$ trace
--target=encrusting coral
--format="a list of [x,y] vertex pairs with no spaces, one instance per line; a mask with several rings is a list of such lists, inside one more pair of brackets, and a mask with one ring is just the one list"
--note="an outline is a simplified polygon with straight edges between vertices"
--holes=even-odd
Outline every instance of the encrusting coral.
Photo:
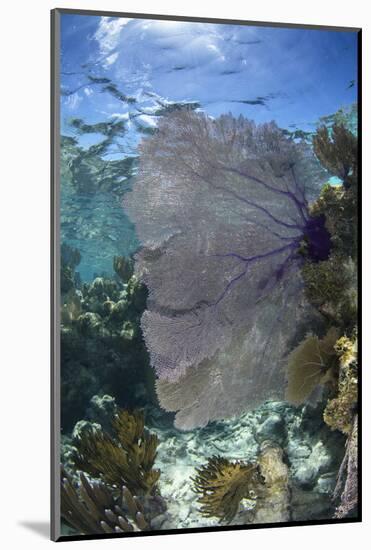
[[134,495],[145,495],[154,493],[161,471],[153,468],[157,450],[158,440],[157,436],[146,431],[144,427],[144,417],[142,412],[138,411],[131,413],[121,409],[112,420],[112,435],[100,430],[87,430],[82,432],[80,437],[76,442],[77,451],[74,460],[76,468],[104,481],[111,486],[120,487],[124,484]]
[[350,434],[352,429],[353,423],[358,401],[358,375],[357,352],[357,339],[352,340],[345,336],[343,336],[336,341],[335,350],[339,357],[339,370],[337,390],[337,395],[328,401],[324,413],[324,421],[333,429],[337,429],[346,434]]
[[66,471],[62,467],[61,484],[61,516],[63,520],[79,533],[85,534],[108,533],[128,533],[134,531],[144,531],[150,529],[149,519],[145,517],[144,510],[138,499],[134,497],[127,487],[121,486],[119,492],[113,492],[111,488],[101,481],[91,481],[81,472],[79,478],[79,483],[75,483]]
[[212,456],[208,461],[206,465],[196,469],[197,475],[192,480],[194,484],[194,491],[199,494],[198,503],[201,504],[200,513],[206,517],[217,517],[221,521],[231,522],[238,510],[239,505],[242,499],[256,500],[257,496],[257,492],[259,487],[262,483],[257,464],[237,461],[233,462],[219,456]]
[[336,380],[337,354],[334,347],[338,337],[338,332],[336,328],[332,327],[322,339],[315,335],[309,335],[291,352],[288,359],[287,374],[288,383],[286,391],[286,399],[290,402],[296,405],[302,404],[310,396],[317,386],[332,383]]

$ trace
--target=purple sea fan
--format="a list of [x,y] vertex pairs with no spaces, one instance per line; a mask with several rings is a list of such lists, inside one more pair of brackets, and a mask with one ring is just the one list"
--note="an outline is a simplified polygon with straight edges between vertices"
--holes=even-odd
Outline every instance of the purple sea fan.
[[282,360],[303,323],[307,324],[314,313],[304,299],[299,267],[302,260],[299,249],[305,238],[308,252],[314,262],[326,259],[329,253],[330,241],[323,218],[310,218],[307,202],[316,196],[326,177],[308,146],[287,139],[274,123],[256,125],[251,121],[226,115],[214,120],[203,114],[183,111],[173,113],[160,121],[157,132],[141,144],[139,173],[132,192],[127,195],[124,206],[135,225],[142,247],[136,256],[136,274],[147,286],[149,293],[147,308],[142,318],[142,330],[158,380],[157,389],[161,405],[168,410],[178,411],[175,424],[182,430],[204,425],[210,420],[229,417],[253,407],[270,397],[281,398],[285,382]]

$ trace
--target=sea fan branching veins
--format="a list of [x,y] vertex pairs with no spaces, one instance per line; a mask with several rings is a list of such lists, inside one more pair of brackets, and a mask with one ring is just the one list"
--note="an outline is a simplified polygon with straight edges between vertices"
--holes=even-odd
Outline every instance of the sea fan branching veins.
[[204,425],[210,420],[232,416],[271,397],[280,397],[284,388],[283,358],[301,326],[313,314],[303,297],[300,268],[302,243],[313,262],[328,258],[330,242],[323,218],[311,218],[308,205],[327,177],[308,146],[286,138],[274,123],[258,125],[242,117],[222,116],[215,120],[203,114],[183,111],[173,113],[160,121],[157,132],[141,144],[139,173],[132,192],[127,194],[124,206],[135,225],[142,246],[136,257],[136,274],[148,287],[149,295],[146,310],[142,318],[142,330],[158,380],[157,387],[160,402],[166,410],[178,411],[175,424],[184,430]]

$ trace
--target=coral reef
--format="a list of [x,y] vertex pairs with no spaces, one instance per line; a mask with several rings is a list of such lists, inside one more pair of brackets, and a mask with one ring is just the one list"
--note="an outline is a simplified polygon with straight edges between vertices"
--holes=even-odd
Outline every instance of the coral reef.
[[[61,486],[61,517],[65,522],[80,534],[113,533],[129,533],[135,531],[146,531],[151,529],[151,515],[148,511],[148,501],[145,507],[139,499],[132,495],[127,487],[122,486],[119,491],[114,491],[102,481],[90,480],[81,472],[76,484],[62,467]],[[156,508],[155,516],[164,511],[165,506],[162,500],[157,497],[154,508],[152,499],[152,510]]]
[[333,252],[328,260],[317,264],[310,262],[306,262],[302,269],[306,295],[309,300],[328,321],[330,323],[339,325],[346,328],[353,327],[356,321],[357,315],[357,286],[355,264],[350,258],[346,258]]
[[198,499],[199,504],[201,504],[200,511],[202,515],[207,517],[214,516],[229,523],[237,513],[240,502],[244,499],[255,500],[257,497],[257,492],[262,481],[256,464],[237,461],[233,462],[219,456],[214,456],[208,459],[207,464],[196,470],[197,474],[192,480],[194,484],[194,491],[200,495]]
[[320,161],[334,174],[342,180],[342,184],[336,186],[328,184],[324,186],[318,199],[312,204],[310,209],[312,216],[323,216],[331,239],[331,250],[328,260],[316,264],[307,256],[302,271],[306,295],[309,300],[329,321],[338,325],[343,332],[351,331],[357,323],[357,272],[356,268],[357,250],[357,138],[341,124],[334,124],[330,134],[328,129],[324,127],[319,129],[313,139],[314,149]]
[[112,486],[120,487],[124,485],[135,495],[153,494],[161,472],[153,468],[157,450],[158,440],[156,435],[148,433],[144,427],[144,415],[139,411],[129,412],[121,409],[113,418],[112,425],[112,435],[101,430],[82,430],[80,437],[74,439],[77,449],[74,459],[76,468],[102,480]]
[[337,354],[334,347],[338,337],[338,330],[333,326],[322,339],[315,335],[308,335],[303,342],[291,352],[288,359],[287,372],[288,383],[286,391],[286,399],[290,402],[297,405],[305,402],[311,395],[318,385],[333,384],[336,379],[336,372],[338,364],[337,358]]
[[354,423],[354,416],[357,410],[358,398],[358,374],[357,351],[357,339],[352,340],[343,335],[335,344],[335,349],[339,357],[339,370],[337,390],[337,395],[327,402],[324,412],[324,422],[333,429],[337,429],[346,434],[350,434]]
[[357,509],[357,457],[358,449],[357,426],[358,383],[357,342],[357,307],[358,303],[357,288],[357,242],[358,142],[357,137],[340,122],[335,122],[330,131],[325,127],[319,128],[313,140],[314,150],[322,165],[341,180],[342,184],[337,186],[325,185],[318,199],[311,207],[312,215],[325,216],[326,226],[331,237],[332,248],[329,259],[316,266],[310,258],[306,259],[302,271],[306,295],[309,300],[325,318],[328,323],[337,325],[339,333],[344,335],[335,342],[334,350],[337,355],[336,384],[332,386],[323,414],[324,421],[331,429],[340,431],[348,436],[346,451],[338,476],[338,480],[334,494],[334,501],[341,499],[335,517],[345,517]]
[[[318,158],[333,173],[344,174],[343,185],[325,185],[317,198],[316,189],[323,178],[320,170],[315,174],[312,190],[303,165],[307,150],[280,137],[276,153],[268,145],[280,135],[273,126],[251,127],[249,122],[228,117],[212,122],[195,113],[177,112],[164,122],[163,132],[182,121],[183,156],[176,165],[167,164],[156,188],[151,171],[150,153],[161,155],[154,145],[157,134],[143,142],[143,160],[138,181],[139,195],[126,202],[145,244],[134,260],[116,255],[113,260],[114,276],[96,276],[91,283],[81,283],[76,270],[82,256],[69,246],[62,249],[62,374],[63,426],[73,437],[63,437],[62,513],[65,522],[81,533],[123,532],[225,524],[270,523],[330,518],[335,517],[354,517],[357,509],[357,350],[356,211],[357,207],[355,149],[344,163],[336,150],[350,139],[345,130],[319,131],[315,149]],[[146,345],[158,376],[156,389],[162,408],[175,414],[175,427],[192,432],[180,432],[171,426],[174,416],[156,408],[153,374],[139,324],[141,317]],[[241,129],[245,130],[244,147],[261,158],[259,166],[240,156]],[[202,185],[215,194],[215,224],[203,195]],[[261,406],[262,399],[284,398],[284,360],[287,364],[287,402],[269,401]],[[180,193],[181,210],[175,212],[180,225],[174,228],[171,213],[180,206],[172,203]],[[190,173],[199,185],[200,192],[187,188]],[[143,414],[132,409],[139,404],[146,407],[146,432]],[[202,152],[209,161],[205,168],[196,162]],[[168,152],[174,154],[179,136],[175,136]],[[195,220],[194,203],[203,215]],[[245,235],[238,229],[245,215]],[[166,511],[160,496],[160,492],[169,504]],[[198,124],[200,139],[192,133]],[[245,196],[243,184],[252,187]],[[278,191],[283,201],[274,201]],[[169,196],[161,189],[169,185]],[[145,208],[151,205],[148,220]],[[263,235],[268,247],[262,248]],[[135,210],[140,202],[143,212]]]
[[[116,268],[121,274],[117,278],[97,277],[90,283],[81,283],[74,271],[77,262],[67,264],[69,278],[66,292],[62,294],[61,323],[61,369],[62,427],[65,433],[70,431],[77,420],[83,418],[90,399],[95,394],[102,396],[106,393],[116,398],[117,404],[124,408],[131,408],[141,405],[140,395],[145,396],[144,403],[155,399],[154,392],[153,374],[149,366],[148,354],[144,344],[140,327],[140,318],[146,303],[147,291],[132,274],[130,259],[116,257],[114,261]],[[78,256],[78,251],[70,249],[69,256]]]
[[[337,430],[332,430],[323,423],[323,405],[294,407],[285,402],[270,401],[250,412],[232,419],[211,423],[207,427],[189,432],[181,432],[173,427],[171,415],[167,415],[156,408],[146,410],[146,426],[159,437],[155,466],[162,471],[156,487],[166,502],[167,510],[159,513],[151,521],[151,529],[171,529],[208,526],[227,523],[214,516],[200,515],[199,504],[195,498],[194,485],[191,479],[195,474],[195,468],[202,468],[205,464],[205,455],[217,455],[229,461],[247,463],[258,464],[264,449],[272,449],[267,456],[277,460],[272,470],[277,472],[276,498],[273,480],[271,497],[269,484],[263,484],[257,500],[242,499],[238,507],[238,512],[230,524],[242,524],[268,521],[275,515],[277,522],[287,514],[285,502],[287,497],[283,476],[278,475],[282,467],[288,466],[289,480],[291,519],[302,521],[309,519],[325,519],[332,516],[334,508],[331,498],[336,484],[336,475],[344,454],[345,436]],[[73,439],[63,436],[63,450],[62,461],[66,470],[76,485],[80,483],[74,460],[77,451],[78,439],[84,431],[97,432],[102,430],[101,424],[108,424],[111,409],[115,410],[113,398],[93,398],[86,411],[90,421],[83,420],[78,422],[73,431]],[[154,506],[153,502],[146,513],[146,520]],[[135,496],[144,500],[150,497]]]

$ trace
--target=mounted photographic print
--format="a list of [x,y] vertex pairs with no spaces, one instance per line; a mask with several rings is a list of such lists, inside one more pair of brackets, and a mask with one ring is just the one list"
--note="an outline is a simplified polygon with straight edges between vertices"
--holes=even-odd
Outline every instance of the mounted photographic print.
[[52,536],[53,540],[69,540],[354,521],[361,521],[359,493],[359,417],[358,308],[360,168],[360,29],[310,26],[57,9],[52,12]]

